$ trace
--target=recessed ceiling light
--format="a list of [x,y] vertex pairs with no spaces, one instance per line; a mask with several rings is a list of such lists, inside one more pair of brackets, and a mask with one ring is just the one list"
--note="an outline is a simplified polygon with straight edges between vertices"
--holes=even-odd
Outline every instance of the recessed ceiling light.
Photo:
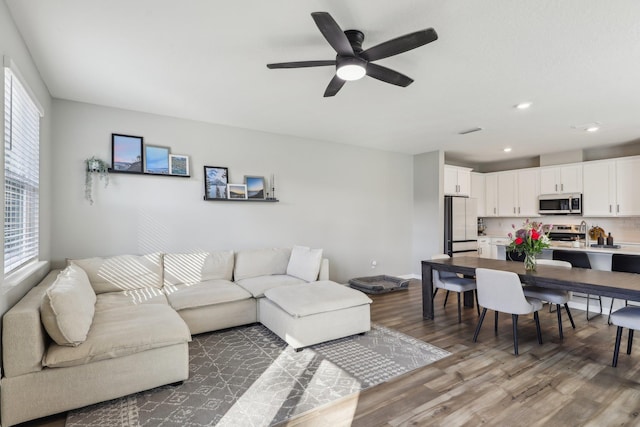
[[507,147],[503,149],[504,152],[508,152],[507,153],[512,151],[512,148],[511,147]]
[[572,125],[571,128],[583,131],[590,132],[595,132],[599,130],[601,126],[601,122],[590,122],[592,123],[588,123],[576,125]]
[[522,102],[524,103],[520,103],[515,106],[516,109],[521,109],[521,110],[530,108],[532,104],[531,102]]

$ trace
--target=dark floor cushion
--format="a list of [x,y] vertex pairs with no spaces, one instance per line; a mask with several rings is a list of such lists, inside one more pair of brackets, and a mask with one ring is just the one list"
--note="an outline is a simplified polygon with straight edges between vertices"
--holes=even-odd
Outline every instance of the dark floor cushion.
[[377,276],[371,276],[351,279],[349,282],[350,287],[370,294],[377,294],[408,289],[410,279],[404,279],[396,277],[384,275],[379,275]]

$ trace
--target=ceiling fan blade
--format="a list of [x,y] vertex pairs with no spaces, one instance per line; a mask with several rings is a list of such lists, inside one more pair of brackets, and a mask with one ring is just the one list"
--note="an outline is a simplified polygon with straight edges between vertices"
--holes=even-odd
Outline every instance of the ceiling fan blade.
[[331,80],[324,93],[324,97],[328,97],[335,96],[339,90],[343,87],[346,82],[346,81],[340,78],[336,75],[335,75],[332,80]]
[[405,75],[391,69],[372,63],[368,63],[367,66],[366,74],[371,77],[387,83],[393,84],[398,86],[405,87],[411,84],[414,80]]
[[313,12],[311,15],[322,34],[337,53],[342,56],[355,56],[352,46],[347,37],[336,22],[328,12]]
[[360,56],[368,61],[374,61],[396,55],[413,49],[437,40],[438,38],[437,34],[433,28],[429,28],[402,36],[377,45],[366,50],[361,53]]
[[267,64],[268,69],[296,68],[312,67],[327,66],[336,66],[336,60],[319,60],[317,61],[306,61],[290,62]]

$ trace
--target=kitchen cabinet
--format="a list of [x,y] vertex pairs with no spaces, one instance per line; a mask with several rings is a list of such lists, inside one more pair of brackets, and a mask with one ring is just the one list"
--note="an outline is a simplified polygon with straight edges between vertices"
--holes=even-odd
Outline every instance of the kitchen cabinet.
[[555,167],[546,167],[540,168],[540,194],[575,193],[583,193],[583,167],[581,163],[576,165],[566,165]]
[[536,168],[519,170],[502,172],[498,173],[498,216],[507,217],[538,216],[537,207],[537,200],[539,193],[539,170]]
[[478,237],[478,256],[481,258],[492,258],[491,245],[491,238],[489,237]]
[[485,174],[471,172],[470,176],[471,178],[470,193],[470,197],[477,199],[477,216],[482,217],[486,216],[485,189]]
[[616,198],[616,168],[615,161],[600,161],[586,162],[583,166],[583,182],[584,186],[583,197],[583,216],[615,216]]
[[631,157],[622,159],[590,162],[584,163],[583,172],[584,189],[583,196],[583,216],[640,216],[640,198],[635,187],[640,180],[640,157]]
[[506,259],[506,246],[510,244],[510,239],[507,237],[502,237],[496,238],[492,238],[490,243],[491,247],[491,258],[494,259],[502,259],[502,260]]
[[636,186],[640,181],[640,157],[629,158],[616,160],[616,215],[623,216],[636,216],[640,215],[640,199]]
[[504,217],[507,216],[517,216],[517,171],[508,171],[504,172],[498,173],[498,216]]
[[518,171],[518,182],[517,186],[518,190],[518,216],[525,216],[529,217],[534,216],[539,216],[537,202],[540,194],[539,187],[539,169],[526,169],[524,170]]
[[444,165],[444,191],[445,195],[464,196],[470,196],[471,178],[471,169],[447,165]]
[[498,173],[489,173],[485,175],[485,217],[494,217],[498,216]]

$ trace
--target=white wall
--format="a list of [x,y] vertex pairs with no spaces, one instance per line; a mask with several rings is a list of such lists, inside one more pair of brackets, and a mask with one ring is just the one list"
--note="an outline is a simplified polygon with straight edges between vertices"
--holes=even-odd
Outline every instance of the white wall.
[[[53,248],[51,257],[58,263],[67,258],[161,251],[185,251],[301,245],[323,248],[331,264],[331,279],[344,282],[353,277],[376,274],[406,274],[411,271],[412,156],[247,130],[67,101],[54,100]],[[169,146],[173,153],[190,155],[191,179],[121,174],[111,174],[108,189],[94,183],[94,206],[84,199],[84,159],[95,155],[111,162],[111,132],[142,136],[146,144]],[[229,167],[230,183],[242,183],[245,175],[275,175],[277,203],[221,202],[204,201],[203,165]],[[371,260],[379,262],[377,269],[371,270]]]
[[443,186],[444,162],[444,155],[441,150],[414,156],[414,194],[413,227],[412,272],[417,277],[421,277],[421,261],[430,259],[432,255],[443,252],[444,244],[444,190]]

